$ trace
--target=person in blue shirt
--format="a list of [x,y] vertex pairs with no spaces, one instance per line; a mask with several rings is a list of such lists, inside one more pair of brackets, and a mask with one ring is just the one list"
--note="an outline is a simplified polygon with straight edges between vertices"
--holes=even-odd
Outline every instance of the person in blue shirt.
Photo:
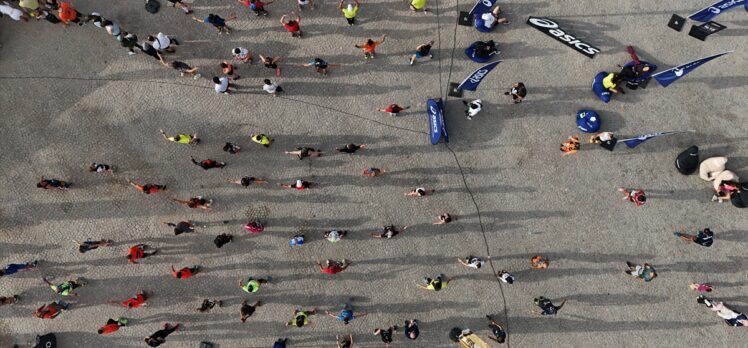
[[352,299],[349,299],[347,303],[345,303],[343,308],[337,316],[329,311],[324,311],[327,315],[340,321],[343,321],[345,325],[356,318],[360,318],[368,314],[366,313],[359,313],[355,317],[350,303]]
[[405,337],[411,340],[416,340],[420,334],[416,319],[413,319],[409,321],[405,320],[405,327],[404,334],[405,332]]

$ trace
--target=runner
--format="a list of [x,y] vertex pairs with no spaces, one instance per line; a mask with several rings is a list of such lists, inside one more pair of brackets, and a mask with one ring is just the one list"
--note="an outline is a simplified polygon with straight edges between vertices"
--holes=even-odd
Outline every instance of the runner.
[[104,173],[113,173],[114,171],[114,167],[106,164],[97,163],[93,162],[88,168],[89,172]]
[[166,185],[153,184],[147,183],[142,185],[134,183],[131,179],[127,180],[129,184],[145,194],[149,194],[167,191],[167,189]]
[[540,255],[535,255],[531,260],[531,266],[535,269],[540,270],[548,268],[549,264],[549,259]]
[[398,234],[405,231],[405,230],[411,226],[407,225],[400,230],[402,231],[398,231],[396,227],[393,225],[387,225],[389,226],[384,226],[382,232],[380,233],[371,233],[371,236],[375,238],[379,238],[390,239],[394,237]]
[[272,4],[274,0],[267,2],[263,2],[259,0],[237,0],[237,1],[250,9],[257,16],[268,16],[269,13],[264,9],[264,6]]
[[208,312],[217,305],[218,305],[219,308],[222,307],[222,301],[213,299],[204,299],[200,307],[196,309],[198,311],[204,313]]
[[293,319],[285,324],[285,326],[290,326],[301,327],[306,326],[309,322],[309,316],[316,314],[316,308],[306,311],[301,310],[303,309],[294,309],[293,315]]
[[442,225],[447,224],[453,221],[455,221],[454,220],[450,214],[444,213],[446,214],[442,214],[437,217],[437,221],[432,224],[436,225]]
[[86,283],[80,278],[73,280],[65,281],[60,284],[54,284],[45,278],[47,277],[42,277],[42,279],[53,291],[59,295],[64,296],[73,296],[77,297],[79,295],[72,292],[76,289],[83,287]]
[[363,171],[362,175],[366,177],[376,177],[384,175],[387,171],[374,167],[368,167],[363,169]]
[[313,0],[297,0],[297,7],[299,11],[303,11],[304,9],[304,7],[309,6],[311,10],[312,9],[316,8],[314,6]]
[[6,265],[3,269],[0,269],[0,277],[12,275],[16,273],[30,270],[34,268],[38,265],[39,260],[35,260],[27,263],[17,264],[10,264]]
[[262,87],[264,91],[274,96],[275,97],[277,97],[278,93],[280,93],[284,92],[284,89],[275,82],[270,80],[271,79],[264,79],[263,82],[263,87]]
[[433,59],[433,54],[429,53],[435,41],[431,40],[430,41],[424,44],[422,44],[416,47],[415,53],[411,56],[409,60],[409,64],[412,65],[416,62],[417,59],[419,59],[423,58],[427,56],[431,59]]
[[179,61],[175,60],[170,63],[166,63],[165,61],[161,61],[161,64],[165,66],[176,70],[180,72],[180,76],[184,77],[186,75],[190,76],[196,80],[202,76],[198,71],[198,67],[192,67],[186,63]]
[[536,314],[544,316],[555,316],[558,312],[565,304],[566,300],[563,300],[559,306],[554,306],[551,300],[544,298],[542,296],[534,299],[534,304],[542,310],[538,311],[534,310],[530,311],[530,313]]
[[[372,39],[368,39],[367,41],[360,45],[354,45],[354,47],[358,48],[363,50],[365,60],[371,59],[375,58],[376,47],[384,42],[388,34],[384,34],[380,39],[381,40],[373,41]],[[419,1],[415,0],[413,1]]]
[[432,279],[427,277],[423,278],[421,284],[417,284],[419,288],[435,291],[439,291],[446,287],[451,279],[447,278],[443,274],[439,274],[436,278]]
[[352,0],[356,5],[349,3],[344,8],[344,2],[347,0],[340,0],[339,7],[337,7],[341,10],[345,17],[349,26],[353,26],[355,23],[355,17],[359,8],[360,4],[359,0]]
[[[280,20],[280,22],[284,27],[291,35],[293,37],[297,37],[301,38],[302,34],[303,34],[300,28],[301,17],[297,14],[292,11],[291,16],[287,15],[283,15]],[[296,18],[292,20],[292,16],[295,16]],[[288,17],[288,20],[285,19]]]
[[161,222],[169,227],[173,227],[174,235],[179,235],[185,233],[191,233],[195,232],[195,230],[194,226],[191,222],[187,221],[181,221],[176,224],[169,222]]
[[263,64],[266,68],[272,69],[275,71],[275,75],[277,76],[281,76],[281,70],[278,64],[281,58],[279,57],[266,57],[262,55],[260,55],[260,59]]
[[291,184],[279,184],[281,187],[295,189],[299,191],[302,191],[316,185],[314,183],[298,179],[293,183]]
[[350,321],[354,320],[355,318],[359,318],[363,317],[367,315],[367,313],[360,313],[354,316],[354,312],[353,312],[351,303],[353,299],[349,298],[347,302],[344,304],[343,308],[337,316],[331,312],[326,310],[325,314],[331,317],[343,322],[345,326],[348,325]]
[[168,323],[164,324],[164,329],[157,331],[151,335],[144,338],[144,340],[148,346],[153,347],[157,347],[166,342],[167,335],[168,336],[179,328],[180,324],[173,325],[173,326]]
[[515,277],[511,274],[505,270],[501,270],[501,271],[497,273],[497,277],[503,282],[509,284],[513,284]]
[[230,154],[237,154],[241,149],[242,148],[235,144],[230,142],[226,142],[223,147],[223,151],[227,152]]
[[215,76],[211,79],[214,84],[214,89],[216,93],[221,94],[227,95],[233,92],[229,89],[234,86],[234,85],[230,83],[229,78],[227,77],[219,77]]
[[708,227],[703,230],[699,231],[695,236],[693,235],[684,234],[679,232],[674,232],[675,237],[680,237],[683,241],[694,243],[704,247],[710,247],[713,243],[713,238],[714,234]]
[[423,187],[417,187],[408,192],[403,195],[407,196],[416,197],[421,197],[432,194],[436,191],[435,190],[431,188],[427,189]]
[[336,149],[338,152],[352,154],[361,149],[365,148],[366,146],[367,145],[363,144],[358,145],[351,143],[341,147],[340,147]]
[[430,9],[426,8],[426,0],[411,0],[410,3],[410,9],[415,12],[422,11],[426,14],[429,10]]
[[29,17],[22,11],[11,6],[7,1],[3,1],[0,5],[0,13],[8,16],[13,20],[17,21],[21,20],[28,21]]
[[324,60],[320,58],[314,58],[306,63],[300,66],[307,67],[313,66],[316,72],[322,76],[326,76],[327,74],[327,68],[333,64],[329,64]]
[[142,306],[147,306],[146,300],[148,299],[146,292],[141,290],[135,297],[120,302],[116,301],[110,301],[107,303],[114,304],[118,304],[126,308],[130,309],[134,308],[138,308]]
[[268,148],[273,141],[274,140],[264,134],[253,134],[249,137],[252,141],[265,147]]
[[402,111],[404,111],[410,109],[410,106],[402,107],[397,104],[391,104],[386,107],[387,108],[381,109],[383,108],[378,108],[377,111],[385,113],[389,113],[390,116],[396,116]]
[[118,320],[112,319],[110,318],[103,327],[99,328],[97,332],[99,333],[97,334],[105,334],[103,335],[110,334],[116,332],[119,328],[123,326],[127,326],[127,322],[128,323],[127,319],[121,318],[116,319]]
[[[128,55],[134,55],[137,53],[133,50],[136,47],[143,51],[143,47],[138,43],[138,38],[135,34],[127,32],[123,32],[123,39],[121,43],[121,46],[128,49]],[[93,23],[96,25],[96,22]]]
[[507,335],[506,330],[493,319],[490,315],[485,315],[489,322],[488,326],[492,333],[494,337],[488,337],[491,339],[501,344],[505,343]]
[[242,290],[248,293],[255,293],[259,291],[261,284],[265,284],[270,282],[271,278],[270,277],[264,278],[258,278],[256,279],[250,276],[245,283],[241,278],[239,284]]
[[285,151],[284,150],[285,154],[293,155],[297,156],[300,160],[307,157],[318,157],[322,156],[323,152],[321,150],[307,147],[296,147],[295,150],[289,151]]
[[197,273],[199,271],[200,267],[196,265],[194,265],[191,267],[184,267],[181,269],[177,271],[172,264],[171,268],[171,272],[173,277],[177,279],[187,279],[191,277]]
[[78,249],[79,253],[84,253],[96,249],[100,247],[106,247],[110,246],[113,242],[112,240],[102,239],[98,241],[93,241],[88,239],[83,242],[74,241],[78,245]]
[[205,210],[210,210],[211,208],[212,200],[205,200],[202,196],[198,196],[188,199],[190,200],[186,200],[172,199],[172,200],[178,203],[186,206],[193,209],[197,208]]
[[54,179],[46,179],[42,176],[40,180],[36,185],[37,188],[48,189],[67,190],[72,184],[65,181]]
[[191,159],[192,163],[200,167],[205,170],[207,170],[215,168],[222,168],[226,166],[226,163],[221,161],[217,161],[210,159],[206,159],[199,162],[194,159],[194,157],[191,157]]
[[345,237],[348,233],[348,231],[346,230],[328,230],[330,231],[325,231],[323,235],[324,239],[325,239],[333,243],[335,243],[339,241]]
[[244,63],[248,63],[252,64],[253,62],[253,56],[250,51],[246,48],[242,47],[236,47],[232,49],[232,55],[234,59],[240,61]]
[[646,204],[646,193],[641,189],[628,189],[621,187],[616,190],[624,194],[623,200],[627,200],[633,203],[636,207],[642,206]]
[[516,82],[512,84],[510,91],[504,93],[504,94],[512,97],[513,104],[521,103],[526,96],[527,90],[523,82]]
[[42,319],[53,319],[57,317],[64,310],[68,310],[69,306],[66,302],[59,300],[46,305],[44,305],[36,309],[33,314],[36,317]]
[[581,145],[580,141],[578,136],[570,136],[567,140],[566,142],[562,143],[560,147],[561,155],[564,156],[572,154],[574,154],[580,149]]
[[713,286],[709,284],[705,283],[692,283],[688,285],[690,289],[699,292],[699,293],[710,292],[713,290]]
[[417,319],[413,319],[411,320],[406,320],[404,323],[404,329],[405,337],[411,340],[416,340],[418,337],[420,333],[417,323]]
[[240,319],[242,323],[246,322],[247,319],[255,312],[256,308],[257,307],[262,305],[261,301],[256,301],[252,304],[250,305],[247,300],[244,300],[240,308]]
[[184,4],[182,0],[166,0],[172,5],[170,6],[176,8],[177,6],[187,15],[191,14],[193,12],[189,5]]
[[344,336],[336,335],[336,343],[337,348],[352,348],[353,346],[353,338],[352,334],[349,334]]
[[218,31],[219,36],[221,33],[230,34],[231,29],[226,24],[226,22],[236,19],[237,16],[231,15],[225,19],[215,14],[211,13],[203,19],[199,19],[192,15],[193,20],[199,23],[212,24]]
[[19,295],[14,295],[10,297],[2,296],[0,296],[0,306],[9,305],[14,304],[19,301],[20,298]]
[[233,235],[224,233],[219,235],[214,239],[214,244],[215,244],[217,248],[221,248],[224,245],[233,241]]
[[246,177],[243,177],[239,180],[227,180],[226,182],[240,185],[244,187],[248,187],[253,184],[265,184],[269,183],[266,180],[249,176],[244,176]]
[[325,273],[333,275],[341,272],[348,268],[351,264],[351,262],[345,259],[340,262],[335,261],[327,258],[324,268],[320,262],[316,263],[322,273]]
[[470,255],[470,256],[465,257],[464,259],[460,258],[457,258],[458,262],[464,266],[467,267],[476,269],[480,269],[485,263],[485,261],[478,257]]
[[166,140],[183,144],[187,144],[194,145],[199,144],[200,140],[197,133],[191,134],[177,134],[173,136],[168,136],[163,129],[158,130]]
[[280,339],[276,340],[272,348],[286,348],[286,344],[287,338],[278,338]]
[[58,16],[63,25],[67,26],[71,23],[75,23],[81,26],[84,24],[81,20],[82,14],[73,8],[70,2],[61,2],[59,5]]
[[177,46],[179,46],[179,43],[177,39],[166,35],[161,32],[159,32],[156,36],[148,35],[146,39],[153,47],[161,53],[166,52],[170,53],[174,53],[176,51],[171,46],[172,43]]
[[392,337],[393,331],[397,331],[399,327],[395,326],[391,326],[386,330],[375,328],[374,333],[372,334],[380,336],[381,339],[384,343],[387,348],[391,342],[392,344]]
[[627,267],[628,265],[628,270],[625,270],[624,273],[628,274],[642,281],[647,282],[652,280],[657,277],[657,273],[651,264],[647,263],[641,265],[637,265],[630,262],[626,261]]
[[151,249],[148,245],[140,243],[142,244],[137,244],[129,247],[127,257],[128,263],[136,264],[137,260],[145,258],[157,254],[158,250],[157,248],[152,251],[146,253],[146,249]]

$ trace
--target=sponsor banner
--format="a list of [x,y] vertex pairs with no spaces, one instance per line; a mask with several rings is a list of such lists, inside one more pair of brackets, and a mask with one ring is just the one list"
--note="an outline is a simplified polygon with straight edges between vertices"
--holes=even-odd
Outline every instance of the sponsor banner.
[[474,15],[480,15],[487,12],[490,12],[497,0],[477,0],[477,1],[473,8],[471,9],[469,13],[471,16]]
[[536,17],[530,16],[527,21],[527,24],[554,38],[590,58],[594,58],[595,54],[600,53],[600,49],[582,41],[570,34],[565,30],[560,28],[558,24],[555,20],[545,17]]
[[660,132],[656,132],[642,135],[637,137],[625,139],[618,141],[624,143],[630,148],[634,148],[645,141],[655,137],[674,134],[688,132],[695,132],[695,130],[687,130],[685,131],[680,131]]
[[711,20],[719,15],[725,11],[738,6],[743,5],[748,11],[748,1],[744,0],[721,0],[694,13],[689,16],[688,18],[695,21],[703,22],[707,22]]
[[501,61],[500,60],[495,62],[485,65],[479,68],[469,75],[466,79],[461,82],[457,88],[465,90],[475,91],[480,83],[491,70],[498,65]]
[[443,105],[441,99],[436,100],[432,99],[428,99],[426,105],[429,121],[429,132],[432,145],[438,144],[441,138],[444,138],[447,143],[448,141],[448,136],[445,128],[443,114]]
[[700,66],[714,59],[732,52],[732,51],[722,53],[698,59],[652,75],[663,87],[666,87],[680,78],[686,75]]

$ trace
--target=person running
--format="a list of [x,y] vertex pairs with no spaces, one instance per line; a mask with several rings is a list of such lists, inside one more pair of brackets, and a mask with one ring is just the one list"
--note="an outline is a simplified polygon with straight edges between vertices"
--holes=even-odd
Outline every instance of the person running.
[[253,56],[250,51],[246,48],[242,47],[234,47],[231,52],[234,59],[242,62],[246,64],[247,63],[252,64],[253,62]]
[[387,348],[391,342],[392,344],[392,338],[393,332],[398,330],[398,328],[395,324],[395,326],[392,326],[385,330],[379,328],[375,328],[373,334],[379,336],[384,343]]
[[272,348],[286,348],[286,344],[287,338],[278,338],[274,343]]
[[184,77],[186,75],[191,77],[196,80],[202,76],[198,71],[198,67],[192,67],[186,63],[179,61],[175,60],[169,63],[161,60],[161,64],[165,66],[176,70],[180,72],[180,76]]
[[405,231],[405,230],[411,226],[407,225],[400,230],[399,230],[393,225],[386,225],[388,226],[383,226],[381,234],[380,232],[371,233],[371,237],[378,238],[391,239],[400,233]]
[[171,272],[173,277],[177,279],[187,279],[191,277],[197,273],[199,271],[200,267],[196,265],[194,265],[190,267],[184,267],[180,270],[176,270],[172,264],[171,268]]
[[580,149],[581,145],[580,141],[578,136],[570,136],[567,140],[566,142],[562,143],[560,147],[561,155],[564,156],[574,154]]
[[432,278],[424,277],[421,284],[417,284],[419,288],[435,291],[439,291],[446,287],[448,283],[451,279],[446,277],[444,274],[439,274],[436,278]]
[[352,348],[353,346],[353,338],[352,334],[347,334],[349,335],[339,336],[341,335],[336,335],[336,347],[339,348]]
[[235,144],[230,142],[226,142],[223,147],[223,151],[227,152],[230,154],[237,154],[241,149],[242,148]]
[[346,19],[349,26],[353,26],[355,23],[355,18],[360,5],[360,2],[357,0],[352,1],[356,4],[348,3],[346,7],[344,4],[345,0],[340,0],[339,7],[343,14]]
[[212,159],[207,159],[199,161],[199,162],[192,157],[191,158],[192,163],[200,167],[205,170],[207,170],[215,168],[222,168],[226,166],[226,163],[221,161],[216,161]]
[[194,226],[191,222],[187,221],[181,221],[176,224],[169,222],[164,222],[162,223],[170,227],[173,227],[174,235],[179,235],[185,233],[191,233],[195,232],[195,230]]
[[345,237],[348,233],[348,231],[346,230],[328,230],[330,231],[325,231],[323,235],[323,238],[333,243],[335,243],[339,241]]
[[485,263],[486,262],[479,257],[470,255],[464,258],[457,258],[458,262],[464,266],[469,268],[480,269]]
[[308,189],[315,185],[314,183],[299,179],[297,179],[294,183],[290,184],[279,184],[281,187],[295,189],[299,191],[304,191],[302,190]]
[[59,300],[46,305],[44,305],[36,309],[33,314],[36,317],[42,319],[53,319],[57,317],[63,310],[67,310],[70,306],[66,302]]
[[244,187],[248,187],[253,184],[265,184],[269,183],[266,180],[249,176],[244,176],[246,177],[243,177],[239,180],[228,180],[225,182],[240,185]]
[[144,340],[148,346],[153,347],[157,347],[166,342],[167,335],[168,336],[179,328],[180,324],[172,325],[165,323],[163,329],[157,331],[149,336],[145,337]]
[[420,331],[417,324],[417,320],[415,319],[411,319],[413,320],[406,320],[404,323],[404,329],[405,337],[411,340],[415,340],[419,337]]
[[12,19],[16,21],[24,20],[22,21],[28,21],[29,17],[22,11],[11,6],[7,1],[3,1],[0,5],[0,13],[8,16]]
[[305,311],[301,309],[294,309],[293,314],[293,319],[290,321],[285,323],[285,327],[286,326],[302,327],[308,325],[309,321],[309,316],[316,314],[316,308]]
[[[292,11],[291,16],[287,15],[283,15],[280,20],[280,22],[286,30],[290,33],[292,37],[297,37],[301,38],[302,34],[303,34],[300,28],[301,17],[297,14]],[[292,16],[295,16],[295,19],[292,19]],[[288,18],[288,20],[285,19]]]
[[240,319],[242,323],[246,322],[247,319],[255,312],[256,308],[257,307],[262,305],[261,301],[256,301],[252,304],[250,305],[247,300],[244,300],[240,308]]
[[223,62],[219,64],[222,70],[223,74],[227,76],[230,80],[235,81],[239,79],[240,77],[239,75],[235,73],[238,68],[237,68],[232,64],[227,61],[223,61]]
[[309,6],[311,10],[315,8],[314,5],[313,0],[297,0],[297,7],[299,11],[303,11],[305,7]]
[[34,261],[26,263],[12,264],[8,264],[2,269],[0,269],[0,277],[12,275],[16,273],[30,270],[34,268],[38,265],[38,260],[34,260]]
[[260,59],[263,65],[267,68],[272,69],[275,71],[275,75],[277,76],[281,76],[281,70],[278,64],[281,58],[279,57],[266,57],[260,54]]
[[196,309],[198,311],[202,313],[204,313],[208,312],[212,309],[213,309],[217,304],[219,308],[222,307],[222,302],[221,300],[209,299],[204,299],[201,304],[201,306]]
[[527,90],[523,82],[516,82],[512,84],[510,91],[504,93],[504,94],[511,97],[514,104],[521,103],[526,96]]
[[184,3],[183,0],[166,0],[172,5],[170,6],[175,8],[179,7],[187,16],[193,12],[190,6]]
[[78,246],[79,253],[84,253],[96,249],[100,247],[106,247],[111,246],[113,240],[103,239],[97,241],[93,241],[88,239],[83,242],[74,241]]
[[218,31],[219,36],[221,33],[230,34],[231,28],[226,25],[226,22],[236,19],[237,16],[231,15],[225,19],[215,14],[210,13],[202,20],[192,15],[193,20],[199,23],[209,24],[214,26]]
[[274,140],[264,134],[252,134],[250,137],[251,141],[252,141],[265,147],[268,148],[273,141]]
[[138,46],[144,54],[145,54],[152,57],[157,60],[162,64],[167,64],[166,60],[160,52],[154,48],[151,44],[147,42],[143,42],[142,44]]
[[352,143],[350,143],[346,145],[338,148],[335,150],[341,153],[346,153],[351,154],[356,153],[359,149],[363,149],[367,146],[364,144],[357,145]]
[[325,266],[323,267],[321,263],[317,262],[316,263],[322,273],[330,274],[333,275],[342,272],[350,266],[351,262],[345,259],[340,262],[330,259],[325,260]]
[[214,239],[214,244],[215,244],[217,248],[221,248],[224,245],[233,241],[233,235],[224,233],[219,235]]
[[624,194],[623,201],[627,200],[633,203],[636,207],[642,206],[646,204],[646,193],[641,189],[628,189],[621,187],[616,190]]
[[305,242],[305,236],[302,234],[297,234],[290,239],[289,244],[289,245],[293,247],[296,246],[302,246]]
[[422,11],[426,14],[429,10],[426,6],[427,0],[411,0],[410,3],[410,9],[415,12]]
[[608,91],[615,94],[622,93],[620,94],[625,94],[625,91],[622,89],[620,89],[616,86],[623,80],[623,76],[618,73],[611,72],[603,78],[602,83],[604,88]]
[[81,26],[84,24],[81,20],[82,14],[73,8],[71,2],[60,2],[58,12],[58,17],[64,26],[68,26],[71,23],[75,23]]
[[748,316],[742,313],[737,312],[729,308],[721,301],[714,301],[707,298],[702,295],[697,298],[697,303],[703,304],[708,308],[713,311],[717,313],[720,318],[724,319],[725,323],[730,326],[737,327],[748,326]]
[[136,264],[137,260],[145,258],[157,254],[158,250],[157,248],[152,251],[146,253],[146,249],[151,249],[148,245],[142,243],[138,244],[129,247],[127,257],[128,263]]
[[403,194],[406,196],[417,197],[421,197],[432,194],[436,191],[435,190],[431,188],[427,189],[423,187],[417,187],[406,193]]
[[130,179],[127,180],[129,184],[145,194],[149,194],[167,191],[167,189],[166,185],[153,184],[147,183],[142,185],[140,184],[135,183]]
[[138,308],[142,306],[147,306],[146,300],[148,299],[148,295],[142,289],[136,296],[123,301],[110,301],[107,303],[114,304],[118,304],[128,309]]
[[198,209],[209,210],[211,209],[212,200],[207,200],[200,196],[196,196],[198,197],[193,197],[188,200],[171,199],[178,203],[186,206],[193,209],[200,208]]
[[444,214],[442,214],[437,217],[437,221],[432,224],[437,225],[442,225],[447,224],[453,221],[455,221],[454,220],[450,214],[446,213]]
[[110,165],[106,164],[97,163],[93,163],[92,162],[88,168],[89,172],[104,173],[113,173],[114,171],[114,167]]
[[294,150],[290,151],[284,151],[285,154],[297,156],[300,160],[307,157],[318,157],[322,156],[323,152],[321,150],[307,147],[296,147]]
[[538,311],[534,310],[530,311],[530,313],[546,316],[555,316],[558,312],[565,304],[566,300],[563,300],[559,306],[553,305],[552,301],[541,296],[534,299],[533,302],[537,306],[542,310]]
[[383,108],[378,108],[377,111],[385,113],[389,113],[390,116],[396,116],[402,111],[410,109],[410,106],[402,107],[397,104],[391,104],[386,107],[387,108],[381,109]]
[[435,41],[431,40],[429,42],[420,45],[416,47],[415,52],[409,59],[409,64],[412,65],[416,62],[417,59],[420,59],[428,56],[431,59],[433,59],[433,54],[429,53]]
[[345,326],[348,325],[350,321],[354,320],[355,318],[359,318],[363,317],[367,315],[367,313],[358,313],[355,317],[352,308],[351,303],[353,299],[351,298],[344,304],[343,308],[337,316],[331,312],[326,310],[325,313],[326,315],[336,319],[343,322]]
[[37,188],[48,189],[67,190],[72,184],[65,181],[54,179],[46,179],[42,176],[40,180],[36,185]]
[[107,19],[102,22],[102,25],[107,32],[109,34],[114,37],[117,41],[121,42],[123,38],[123,36],[121,28],[119,24],[119,23]]
[[713,238],[714,234],[709,228],[705,228],[697,233],[695,236],[693,235],[684,234],[679,232],[674,232],[675,237],[679,237],[686,242],[690,242],[706,247],[710,247],[713,243]]
[[501,270],[501,271],[497,273],[497,277],[503,282],[509,284],[513,284],[515,277],[510,273],[505,270]]
[[77,297],[79,295],[73,292],[76,289],[83,287],[85,283],[82,279],[78,278],[79,279],[65,281],[60,284],[54,284],[44,277],[41,278],[53,291],[59,295],[64,296],[73,296]]
[[270,277],[266,278],[254,278],[250,276],[245,283],[241,278],[239,284],[239,285],[242,290],[248,293],[255,293],[259,291],[261,284],[265,284],[270,282],[271,278]]
[[147,35],[146,41],[150,43],[153,47],[161,53],[166,52],[170,53],[174,53],[175,51],[173,47],[171,47],[172,42],[176,47],[180,45],[176,38],[170,37],[161,32],[159,32],[155,37],[152,35]]
[[374,167],[367,167],[363,169],[362,175],[366,177],[376,177],[384,175],[386,171],[382,169]]
[[262,87],[264,91],[274,96],[275,97],[277,97],[278,93],[280,93],[284,92],[284,89],[275,82],[270,80],[271,79],[264,79],[263,82],[263,87]]
[[547,269],[549,265],[549,259],[540,255],[535,255],[535,256],[531,258],[531,265],[534,269],[538,270]]
[[647,263],[641,265],[637,265],[630,262],[626,261],[627,267],[628,265],[628,270],[624,270],[624,274],[625,273],[639,279],[640,281],[648,282],[652,280],[657,277],[657,273],[651,264]]
[[194,145],[199,144],[200,140],[197,133],[191,134],[177,134],[173,136],[168,136],[163,129],[158,130],[166,140],[183,144],[187,144]]
[[375,58],[375,53],[377,46],[383,44],[388,34],[384,34],[380,39],[376,41],[369,39],[365,42],[360,45],[353,45],[357,48],[362,49],[364,53],[364,57],[366,60]]
[[692,290],[699,292],[699,293],[710,292],[713,290],[713,286],[709,284],[705,283],[692,283],[687,286]]
[[313,66],[315,70],[319,75],[326,76],[327,74],[327,68],[332,64],[329,64],[324,60],[320,58],[313,58],[306,63],[301,65],[304,67],[308,67]]
[[110,318],[103,327],[99,328],[97,332],[104,335],[113,333],[117,331],[120,327],[127,326],[128,321],[126,320],[128,319],[120,318],[116,319],[118,320],[112,319]]
[[256,219],[251,221],[244,225],[245,230],[246,230],[251,233],[261,233],[263,232],[265,227],[263,223],[259,220]]
[[15,295],[8,297],[4,296],[0,296],[0,306],[9,305],[14,304],[20,300],[20,299],[19,295]]
[[494,337],[487,337],[501,344],[505,343],[507,335],[506,330],[493,319],[490,315],[486,315],[486,317],[489,322],[488,326],[492,333]]
[[247,7],[257,16],[268,16],[269,13],[266,11],[264,7],[273,3],[274,0],[267,2],[263,2],[259,0],[236,0],[240,3]]
[[215,76],[211,79],[214,84],[214,89],[216,93],[228,95],[232,92],[229,88],[234,87],[230,82],[229,78],[227,77],[219,77]]

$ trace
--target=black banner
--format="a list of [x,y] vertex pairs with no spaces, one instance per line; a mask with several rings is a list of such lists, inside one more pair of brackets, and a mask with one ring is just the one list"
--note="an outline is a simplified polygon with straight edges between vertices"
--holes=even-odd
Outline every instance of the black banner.
[[599,53],[601,50],[593,46],[578,39],[573,35],[569,34],[566,30],[561,29],[556,21],[546,17],[534,17],[530,16],[527,21],[527,24],[554,38],[590,58],[594,58],[595,54]]

